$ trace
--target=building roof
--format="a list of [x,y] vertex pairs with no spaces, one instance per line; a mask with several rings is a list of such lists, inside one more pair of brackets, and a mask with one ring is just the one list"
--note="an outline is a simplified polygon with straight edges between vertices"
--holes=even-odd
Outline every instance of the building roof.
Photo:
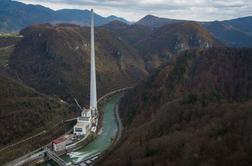
[[87,126],[88,125],[90,124],[86,122],[77,122],[77,123],[74,127],[78,128],[82,128]]
[[53,144],[58,144],[63,142],[67,140],[66,139],[63,135],[62,137],[58,138],[54,140],[53,139]]
[[78,116],[79,120],[84,121],[89,121],[90,117],[79,117]]

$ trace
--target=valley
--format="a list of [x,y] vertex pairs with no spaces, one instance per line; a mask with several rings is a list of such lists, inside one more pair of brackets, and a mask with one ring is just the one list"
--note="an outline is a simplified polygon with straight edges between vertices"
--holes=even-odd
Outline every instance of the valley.
[[[0,165],[6,164],[22,156],[39,151],[50,142],[72,130],[75,135],[76,117],[84,118],[83,111],[91,110],[90,128],[94,130],[91,136],[98,136],[90,144],[63,155],[64,161],[72,164],[90,162],[96,165],[123,166],[138,165],[146,165],[193,166],[198,165],[217,166],[237,166],[252,165],[251,155],[252,89],[252,16],[219,21],[197,21],[182,19],[174,19],[164,18],[148,14],[139,20],[134,22],[115,16],[104,16],[94,13],[95,19],[94,37],[95,45],[91,48],[90,19],[91,14],[89,10],[69,9],[53,10],[40,5],[28,5],[21,2],[6,0],[0,0],[0,159]],[[100,112],[102,116],[92,112],[97,110],[97,104],[93,109],[90,98],[100,99],[119,89],[128,89],[122,97],[114,96],[105,102]],[[90,84],[95,84],[95,88],[90,88]],[[91,56],[95,57],[95,61],[91,61]],[[99,159],[94,163],[93,158]],[[96,52],[90,56],[91,51]],[[53,165],[51,161],[47,162]]]

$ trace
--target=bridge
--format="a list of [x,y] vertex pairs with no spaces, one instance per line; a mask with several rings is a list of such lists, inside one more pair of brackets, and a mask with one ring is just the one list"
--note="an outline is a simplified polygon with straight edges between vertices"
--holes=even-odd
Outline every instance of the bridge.
[[45,149],[45,153],[48,158],[53,160],[54,161],[60,166],[67,166],[66,162],[62,159],[54,152],[50,150],[50,149],[46,147]]
[[[48,158],[53,160],[54,161],[60,166],[67,166],[67,163],[62,159],[54,152],[49,149],[50,148],[45,148],[44,152]],[[93,162],[98,159],[101,155],[101,153],[96,153],[98,154],[94,154],[90,156],[89,156],[85,159],[73,165],[70,166],[88,166],[92,165]]]
[[[62,159],[54,152],[49,149],[50,148],[45,148],[44,152],[49,159],[51,159],[55,162],[60,166],[67,166],[67,163]],[[92,165],[93,162],[98,159],[101,155],[101,153],[98,153],[94,154],[90,156],[89,156],[85,159],[73,165],[70,166],[87,166]]]

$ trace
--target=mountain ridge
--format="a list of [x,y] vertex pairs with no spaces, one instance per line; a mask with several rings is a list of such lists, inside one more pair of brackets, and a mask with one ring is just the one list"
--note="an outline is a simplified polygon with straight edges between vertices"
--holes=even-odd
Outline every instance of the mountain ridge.
[[[40,5],[26,5],[20,2],[4,0],[0,1],[0,32],[6,33],[7,32],[16,32],[28,26],[33,24],[50,23],[55,24],[66,23],[82,25],[86,26],[89,25],[90,19],[90,13],[88,10],[68,9],[54,10],[44,7]],[[249,17],[244,17],[233,19],[221,21],[213,21],[205,22],[195,21],[202,25],[209,31],[218,39],[222,42],[229,46],[234,47],[252,47],[252,26],[251,24],[252,20],[252,16],[247,16]],[[172,19],[159,17],[152,15],[148,15],[142,18],[138,21],[134,23],[129,22],[123,18],[118,17],[114,16],[103,17],[96,14],[95,17],[95,22],[97,26],[101,26],[107,24],[112,21],[116,20],[121,21],[128,24],[132,24],[136,26],[142,25],[142,31],[139,31],[140,34],[143,31],[149,31],[148,29],[144,30],[144,28],[155,29],[165,25],[180,23],[185,22],[190,22],[190,20],[186,20]],[[136,32],[136,38],[138,35]]]
[[[251,47],[252,45],[252,16],[246,16],[248,17],[244,17],[227,20],[219,21],[207,21],[209,22],[194,21],[196,22],[203,25],[206,29],[212,33],[215,37],[224,43],[232,47]],[[162,18],[154,16],[149,15],[145,17],[144,17],[139,21],[134,24],[139,24],[151,27],[152,28],[158,28],[163,26],[180,22],[191,22],[187,20],[177,20],[166,18]]]
[[[16,32],[30,25],[38,23],[73,23],[81,25],[90,25],[90,11],[86,10],[70,9],[53,10],[49,8],[39,5],[30,5],[32,4],[27,5],[23,3],[16,1],[4,0],[0,0],[0,32]],[[103,17],[95,13],[95,24],[98,26],[105,24],[117,19],[124,22],[128,23],[128,21],[124,19],[113,16],[109,17]]]
[[160,27],[164,25],[176,23],[185,22],[185,20],[181,20],[173,19],[158,17],[153,15],[147,15],[145,16],[135,23],[135,24],[147,26],[154,28],[156,28]]

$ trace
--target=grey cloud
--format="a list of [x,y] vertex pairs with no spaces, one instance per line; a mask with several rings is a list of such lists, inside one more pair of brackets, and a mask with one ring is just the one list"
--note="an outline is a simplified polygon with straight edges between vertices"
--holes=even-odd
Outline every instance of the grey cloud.
[[162,17],[182,18],[194,20],[195,19],[200,20],[221,19],[225,19],[234,17],[238,17],[252,14],[252,0],[190,0],[19,0],[25,2],[38,3],[36,4],[43,3],[60,4],[66,8],[69,6],[74,6],[78,7],[86,8],[91,6],[96,8],[100,11],[109,11],[119,13],[128,19],[135,20],[135,18],[131,18],[133,13],[139,17],[148,14],[154,14],[164,16]]

